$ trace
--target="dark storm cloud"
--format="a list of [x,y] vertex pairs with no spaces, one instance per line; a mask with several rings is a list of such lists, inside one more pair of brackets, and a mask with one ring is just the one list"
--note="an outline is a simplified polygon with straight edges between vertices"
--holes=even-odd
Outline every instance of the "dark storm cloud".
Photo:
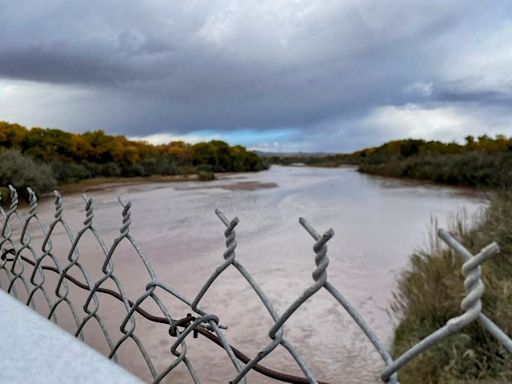
[[484,105],[512,105],[512,78],[509,84],[504,80],[498,84],[483,86],[478,86],[478,81],[469,79],[464,81],[445,84],[440,84],[435,94],[437,100],[451,102],[475,102]]
[[[485,37],[504,24],[510,12],[506,2],[405,2],[398,5],[394,2],[296,2],[280,1],[258,2],[247,1],[169,2],[155,0],[141,3],[118,1],[82,1],[66,2],[55,0],[37,4],[23,1],[0,2],[0,78],[6,82],[23,80],[67,90],[73,97],[59,97],[58,117],[48,117],[47,107],[38,125],[56,124],[61,128],[73,130],[104,128],[111,132],[140,136],[156,133],[184,134],[204,130],[223,132],[245,129],[260,130],[294,129],[294,140],[318,140],[324,130],[339,138],[349,137],[350,147],[365,145],[370,135],[385,138],[385,133],[368,126],[368,113],[387,105],[474,102],[485,104],[503,104],[510,99],[510,89],[502,86],[507,74],[499,71],[490,79],[471,80],[472,76],[480,76],[478,64],[469,70],[461,56],[473,54],[468,60],[474,62],[479,47],[469,47],[472,41],[485,46]],[[23,115],[8,108],[0,106],[0,112],[24,119]],[[454,57],[459,59],[461,74],[450,65]],[[499,37],[483,53],[501,42]],[[72,90],[84,92],[77,97]],[[319,141],[312,149],[323,147]],[[349,148],[340,142],[339,149]],[[507,60],[498,55],[497,62]]]

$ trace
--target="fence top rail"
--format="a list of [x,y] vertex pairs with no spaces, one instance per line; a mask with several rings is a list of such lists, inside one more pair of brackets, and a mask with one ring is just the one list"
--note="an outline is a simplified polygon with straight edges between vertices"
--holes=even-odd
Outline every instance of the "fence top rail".
[[141,384],[142,381],[85,344],[77,340],[59,327],[53,324],[12,297],[0,290],[0,352],[0,370],[3,382],[19,383],[36,381],[41,384],[68,383],[82,384],[94,382],[101,382],[135,384]]

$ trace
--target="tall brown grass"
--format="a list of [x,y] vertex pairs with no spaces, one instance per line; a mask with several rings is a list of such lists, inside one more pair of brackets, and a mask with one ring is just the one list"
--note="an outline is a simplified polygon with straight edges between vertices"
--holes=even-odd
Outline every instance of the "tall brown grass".
[[[430,237],[429,245],[411,255],[410,265],[400,274],[392,308],[393,312],[399,315],[401,320],[396,330],[393,354],[397,356],[428,335],[445,324],[448,319],[461,314],[460,303],[464,296],[463,277],[461,272],[462,258],[442,244],[435,235]],[[401,384],[430,384],[439,383],[458,384],[481,383],[512,383],[512,356],[486,331],[478,323],[466,327],[463,331],[444,340],[411,362],[399,372],[399,377]],[[487,261],[483,267],[483,278],[486,290],[482,300],[484,312],[510,335],[512,335],[512,192],[501,192],[490,198],[490,204],[473,225],[469,226],[460,216],[451,227],[451,231],[471,252],[476,252],[492,241],[498,241],[502,252],[492,259]]]

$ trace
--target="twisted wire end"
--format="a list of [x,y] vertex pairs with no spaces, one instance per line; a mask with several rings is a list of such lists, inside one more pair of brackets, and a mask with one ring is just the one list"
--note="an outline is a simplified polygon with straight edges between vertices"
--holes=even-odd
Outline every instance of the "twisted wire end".
[[224,233],[226,240],[226,250],[223,255],[225,260],[231,259],[232,261],[235,257],[235,250],[237,246],[236,235],[235,227],[239,224],[239,220],[237,216],[230,221],[219,209],[216,209],[215,212],[219,218],[224,224],[227,227]]
[[465,278],[464,282],[465,296],[461,302],[461,308],[465,314],[449,320],[447,323],[450,327],[462,327],[472,322],[479,316],[482,311],[482,306],[481,299],[485,290],[485,286],[481,277],[481,266],[486,260],[499,253],[499,247],[497,243],[493,242],[485,247],[476,255],[467,260],[462,267],[462,273]]
[[313,245],[313,249],[315,253],[315,263],[317,267],[313,272],[312,275],[314,281],[317,282],[325,283],[327,279],[327,269],[329,262],[327,255],[327,247],[326,243],[333,237],[335,233],[333,229],[331,228],[321,235],[316,230],[307,220],[301,217],[299,218],[299,222],[304,228],[315,240],[315,244]]
[[62,219],[63,211],[63,207],[62,198],[60,194],[57,190],[54,190],[54,200],[55,212],[54,217],[56,220],[60,220]]
[[119,195],[118,200],[119,202],[123,208],[122,215],[122,226],[120,230],[121,235],[126,236],[129,232],[129,228],[131,224],[131,211],[132,203],[133,202],[129,201],[126,203],[123,202],[120,196]]
[[88,227],[90,227],[94,216],[94,212],[93,199],[89,197],[84,194],[82,196],[86,203],[85,208],[86,213],[86,217],[84,221],[84,225]]
[[214,210],[216,214],[224,225],[227,227],[225,231],[225,236],[228,237],[228,236],[239,223],[239,218],[237,217],[233,218],[231,221],[225,216],[221,210],[217,209]]
[[326,243],[334,236],[334,231],[331,229],[329,229],[317,240],[313,247],[316,254],[315,259],[315,263],[317,267],[313,272],[312,276],[315,282],[321,281],[325,283],[327,279],[327,268],[329,264],[329,259],[327,255],[327,247]]
[[29,202],[30,206],[29,213],[31,216],[36,214],[37,208],[37,198],[35,192],[29,187],[27,187],[27,191],[29,196]]
[[227,227],[227,228],[225,231],[226,236],[227,236],[232,232],[233,232],[235,227],[239,224],[239,220],[238,217],[234,217],[236,218],[233,218]]
[[304,229],[316,240],[321,236],[319,234],[313,227],[305,218],[301,217],[299,218],[299,222]]
[[215,213],[219,218],[223,224],[227,227],[228,227],[230,222],[220,209],[215,209]]
[[16,189],[10,184],[9,183],[8,187],[10,191],[11,197],[11,203],[10,208],[12,209],[16,209],[18,204],[18,194]]

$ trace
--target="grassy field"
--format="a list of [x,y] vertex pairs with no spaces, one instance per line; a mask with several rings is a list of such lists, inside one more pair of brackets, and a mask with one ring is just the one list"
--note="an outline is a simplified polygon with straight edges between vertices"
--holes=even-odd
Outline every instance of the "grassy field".
[[[461,314],[460,303],[464,296],[463,279],[461,271],[462,259],[449,250],[432,234],[428,248],[413,253],[408,268],[401,272],[392,308],[402,319],[396,331],[393,355],[397,356],[428,335],[445,324],[448,319]],[[411,362],[400,371],[399,377],[401,384],[424,384],[445,383],[449,384],[492,383],[512,383],[512,356],[477,324],[472,324],[458,334],[452,336],[432,348]],[[460,217],[450,230],[471,251],[476,252],[492,241],[498,241],[502,252],[483,265],[483,278],[486,288],[482,302],[485,313],[511,336],[512,332],[512,192],[499,192],[492,197],[488,208],[471,228]]]

